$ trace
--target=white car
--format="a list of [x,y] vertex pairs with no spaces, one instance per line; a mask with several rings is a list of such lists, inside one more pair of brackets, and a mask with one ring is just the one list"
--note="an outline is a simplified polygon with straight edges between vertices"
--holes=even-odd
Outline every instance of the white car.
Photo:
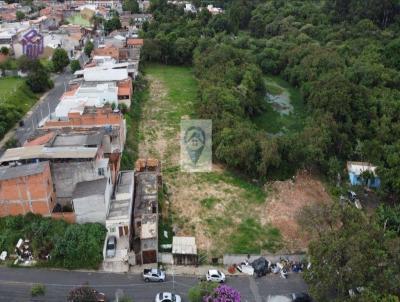
[[206,280],[209,281],[222,283],[225,282],[226,276],[225,278],[225,274],[217,270],[211,269],[213,270],[209,270],[206,275]]
[[156,295],[155,302],[181,302],[181,297],[178,295],[168,292],[161,292]]

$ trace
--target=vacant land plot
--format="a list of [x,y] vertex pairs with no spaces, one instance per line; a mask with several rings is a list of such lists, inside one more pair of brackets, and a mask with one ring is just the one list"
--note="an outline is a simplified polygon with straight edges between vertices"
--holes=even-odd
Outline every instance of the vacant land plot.
[[290,86],[290,84],[278,77],[274,76],[266,76],[265,79],[268,93],[266,97],[267,109],[263,114],[255,118],[254,121],[259,127],[265,130],[269,133],[279,135],[297,131],[303,128],[304,120],[306,116],[305,107],[300,92],[296,89]]
[[[219,256],[224,252],[241,253],[258,253],[262,251],[276,251],[286,247],[296,249],[304,247],[304,242],[293,244],[299,234],[283,224],[295,225],[294,213],[308,201],[315,202],[326,198],[322,184],[311,178],[300,177],[295,185],[296,191],[290,192],[291,181],[272,183],[263,187],[227,171],[219,165],[213,165],[213,173],[186,173],[180,171],[179,162],[180,151],[179,142],[179,126],[181,117],[190,117],[194,115],[193,101],[197,98],[197,85],[190,68],[153,65],[146,69],[146,76],[149,82],[149,96],[142,109],[139,151],[140,157],[155,157],[161,159],[163,166],[163,178],[165,186],[165,195],[162,212],[163,219],[162,224],[166,225],[165,229],[173,229],[177,235],[195,236],[199,249],[206,252],[210,256]],[[309,186],[303,193],[302,188]]]
[[70,17],[66,20],[71,24],[83,26],[90,26],[91,24],[91,22],[87,19],[82,16],[80,15],[82,14],[77,14],[75,15]]
[[197,83],[189,68],[154,65],[146,69],[147,78],[149,82],[149,97],[142,109],[142,120],[140,129],[141,139],[139,146],[140,157],[153,156],[161,159],[163,166],[163,176],[167,189],[166,200],[163,212],[164,222],[172,222],[172,226],[178,235],[195,235],[200,250],[207,251],[209,255],[217,255],[227,251],[234,252],[258,252],[262,249],[275,250],[280,246],[280,235],[278,230],[271,227],[267,224],[261,224],[257,208],[264,204],[266,195],[262,188],[225,171],[221,167],[215,166],[212,173],[185,173],[180,171],[179,162],[179,129],[181,117],[191,117],[194,113],[194,101],[197,96]]
[[26,84],[24,79],[16,77],[9,77],[5,78],[0,78],[0,104],[9,104],[21,109],[23,112],[27,112],[37,100],[37,96],[31,92],[29,88]]

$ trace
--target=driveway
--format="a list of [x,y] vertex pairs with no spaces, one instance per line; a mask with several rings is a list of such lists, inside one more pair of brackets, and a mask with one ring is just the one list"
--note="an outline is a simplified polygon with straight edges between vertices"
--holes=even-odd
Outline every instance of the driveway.
[[[70,289],[87,282],[96,289],[105,293],[113,301],[117,292],[122,292],[133,299],[136,302],[149,302],[153,301],[156,294],[162,291],[172,291],[181,295],[184,301],[188,301],[187,293],[190,288],[198,282],[196,277],[190,276],[176,276],[173,281],[172,276],[167,276],[166,282],[160,283],[145,283],[139,274],[114,274],[98,272],[84,272],[55,270],[14,268],[6,268],[0,268],[0,301],[13,301],[17,302],[30,301],[64,301]],[[269,295],[282,295],[294,292],[306,291],[307,287],[300,274],[291,274],[288,279],[282,279],[275,275],[270,275],[266,277],[255,279],[247,276],[233,277],[227,279],[227,284],[239,290],[241,294],[243,302],[266,302]],[[46,287],[46,295],[42,297],[31,298],[30,293],[30,289],[33,283],[43,283]]]

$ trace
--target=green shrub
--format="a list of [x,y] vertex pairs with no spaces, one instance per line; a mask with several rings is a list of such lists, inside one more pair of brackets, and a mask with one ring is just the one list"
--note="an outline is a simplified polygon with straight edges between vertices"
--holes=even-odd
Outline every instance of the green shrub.
[[44,285],[42,284],[34,284],[31,289],[31,296],[34,297],[39,296],[43,296],[45,293],[46,289]]

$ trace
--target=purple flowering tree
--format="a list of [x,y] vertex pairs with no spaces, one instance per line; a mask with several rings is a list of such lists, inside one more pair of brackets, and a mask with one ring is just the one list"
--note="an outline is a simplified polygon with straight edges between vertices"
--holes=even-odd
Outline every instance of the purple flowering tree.
[[214,289],[214,291],[209,295],[204,297],[203,300],[205,302],[240,302],[241,300],[240,293],[235,289],[227,285],[221,285]]

